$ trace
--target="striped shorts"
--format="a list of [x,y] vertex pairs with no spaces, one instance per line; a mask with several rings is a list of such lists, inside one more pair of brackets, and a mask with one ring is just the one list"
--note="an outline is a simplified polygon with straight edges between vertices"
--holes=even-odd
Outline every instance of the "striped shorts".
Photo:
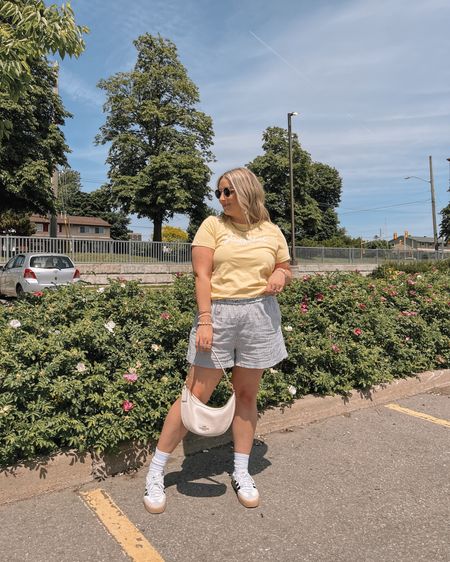
[[226,299],[212,301],[213,344],[212,348],[215,354],[210,351],[197,351],[195,345],[196,335],[197,315],[190,333],[187,361],[191,364],[213,369],[228,368],[234,366],[255,369],[264,369],[274,366],[287,357],[281,326],[281,316],[279,306],[275,296],[262,296],[248,299]]

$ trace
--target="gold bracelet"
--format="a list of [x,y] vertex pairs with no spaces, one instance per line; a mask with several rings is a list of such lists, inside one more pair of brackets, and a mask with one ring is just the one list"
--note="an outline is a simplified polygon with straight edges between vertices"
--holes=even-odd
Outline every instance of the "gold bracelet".
[[205,315],[210,315],[211,317],[211,312],[200,312],[202,313],[198,313],[198,317],[204,316]]
[[197,326],[203,326],[208,325],[212,326],[213,325],[212,322],[201,322],[197,323]]

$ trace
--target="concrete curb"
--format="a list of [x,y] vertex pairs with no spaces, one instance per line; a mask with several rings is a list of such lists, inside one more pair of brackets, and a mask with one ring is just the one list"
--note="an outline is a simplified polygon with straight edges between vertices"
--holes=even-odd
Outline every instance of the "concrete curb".
[[[74,451],[68,451],[5,469],[0,471],[0,504],[10,503],[45,493],[80,486],[84,484],[132,469],[142,468],[149,463],[154,445],[142,446],[135,444],[125,444],[115,456],[108,455],[80,454]],[[379,385],[366,392],[354,391],[349,397],[335,396],[320,397],[309,395],[296,401],[289,407],[271,409],[261,414],[258,422],[256,434],[261,437],[270,433],[315,422],[329,417],[341,415],[354,411],[383,404],[406,397],[411,396],[450,384],[450,369],[426,372],[406,379],[397,380],[391,383]],[[177,459],[205,449],[209,449],[232,442],[230,431],[223,435],[209,439],[190,434],[186,438],[174,451],[172,458]]]

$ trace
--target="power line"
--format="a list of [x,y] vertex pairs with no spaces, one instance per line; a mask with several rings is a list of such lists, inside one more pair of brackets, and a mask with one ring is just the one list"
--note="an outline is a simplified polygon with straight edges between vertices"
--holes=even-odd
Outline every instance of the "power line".
[[364,212],[382,210],[390,208],[399,207],[417,204],[420,203],[429,202],[429,198],[425,200],[415,201],[406,203],[396,204],[386,206],[371,208],[363,209],[351,210],[337,213],[341,215],[343,214],[347,214],[359,212]]

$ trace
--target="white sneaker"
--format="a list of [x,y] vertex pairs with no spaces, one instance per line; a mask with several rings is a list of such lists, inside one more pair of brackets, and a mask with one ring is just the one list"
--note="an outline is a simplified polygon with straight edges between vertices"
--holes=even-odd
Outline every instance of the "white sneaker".
[[247,471],[241,471],[239,472],[233,472],[232,477],[232,485],[241,504],[248,508],[253,508],[259,506],[259,494],[254,481]]
[[146,510],[151,513],[156,514],[164,512],[166,505],[166,496],[164,486],[164,473],[151,473],[147,475],[146,484],[146,488],[143,500]]

